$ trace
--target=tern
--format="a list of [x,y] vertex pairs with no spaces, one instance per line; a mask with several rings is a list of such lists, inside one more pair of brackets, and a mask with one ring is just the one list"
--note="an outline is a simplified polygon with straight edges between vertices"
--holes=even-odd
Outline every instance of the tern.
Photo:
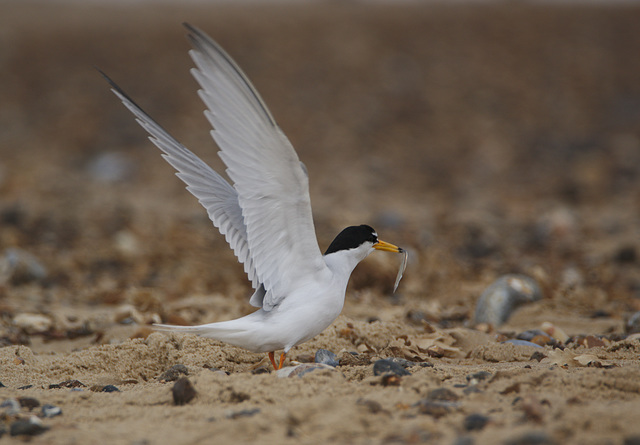
[[[404,253],[403,262],[396,281],[396,288],[406,265],[407,251],[379,239],[376,231],[367,225],[350,226],[340,232],[322,255],[316,238],[310,201],[307,171],[290,142],[279,127],[259,94],[239,67],[217,43],[200,30],[185,23],[192,48],[189,53],[196,66],[190,71],[200,86],[198,93],[207,108],[204,114],[214,129],[210,133],[220,149],[218,153],[224,163],[232,185],[197,156],[171,136],[133,101],[124,91],[102,72],[115,94],[134,115],[139,125],[149,133],[149,139],[163,152],[162,157],[177,170],[176,174],[204,207],[213,223],[220,231],[241,263],[255,291],[248,302],[259,310],[241,318],[196,326],[154,325],[158,330],[191,333],[215,339],[257,353],[267,352],[274,369],[282,368],[286,355],[292,347],[311,339],[326,329],[338,316],[343,308],[347,284],[356,265],[375,250]],[[283,350],[277,363],[274,352]]]

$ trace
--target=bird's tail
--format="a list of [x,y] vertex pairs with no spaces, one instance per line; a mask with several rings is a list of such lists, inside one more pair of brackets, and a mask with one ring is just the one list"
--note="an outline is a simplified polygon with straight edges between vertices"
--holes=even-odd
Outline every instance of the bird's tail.
[[241,331],[241,328],[228,326],[224,321],[219,323],[214,323],[192,326],[186,326],[162,324],[154,324],[153,326],[154,330],[165,332],[187,333],[215,339],[224,340],[229,335]]

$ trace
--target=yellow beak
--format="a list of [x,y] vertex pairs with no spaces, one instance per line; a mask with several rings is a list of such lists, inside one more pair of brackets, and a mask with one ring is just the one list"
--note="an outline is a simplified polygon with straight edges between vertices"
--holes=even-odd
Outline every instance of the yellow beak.
[[400,253],[404,252],[404,250],[403,249],[392,244],[381,240],[377,240],[379,241],[373,245],[374,249],[391,252]]

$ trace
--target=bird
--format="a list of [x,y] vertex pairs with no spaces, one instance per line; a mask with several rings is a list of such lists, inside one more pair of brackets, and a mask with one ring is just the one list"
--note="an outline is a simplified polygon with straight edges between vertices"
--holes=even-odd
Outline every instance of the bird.
[[[226,166],[226,173],[232,184],[174,138],[157,123],[102,71],[113,92],[133,114],[137,122],[148,134],[150,139],[162,152],[163,158],[177,170],[176,174],[206,210],[213,224],[225,238],[255,290],[248,302],[258,310],[240,318],[195,326],[154,324],[156,330],[189,333],[215,339],[257,353],[267,352],[274,369],[280,370],[291,348],[311,339],[326,329],[341,313],[350,276],[356,265],[375,250],[404,253],[403,265],[396,281],[396,287],[406,264],[406,250],[378,238],[377,232],[367,224],[350,226],[341,231],[322,255],[315,233],[310,199],[307,169],[300,160],[293,146],[277,124],[258,92],[233,59],[211,38],[195,26],[184,23],[192,49],[188,52],[196,66],[190,70],[200,87],[198,94],[206,106],[205,115],[212,127],[211,135],[219,147],[218,154]],[[279,360],[275,361],[275,352],[281,350]]]

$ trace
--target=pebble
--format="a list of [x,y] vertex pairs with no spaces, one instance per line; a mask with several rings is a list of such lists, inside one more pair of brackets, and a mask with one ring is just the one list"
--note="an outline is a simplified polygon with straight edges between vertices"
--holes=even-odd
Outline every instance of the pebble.
[[373,372],[375,376],[385,375],[389,374],[397,376],[407,376],[412,374],[399,364],[393,360],[389,359],[382,359],[375,362],[373,368]]
[[325,349],[319,349],[315,355],[315,363],[324,364],[329,366],[336,367],[340,364],[335,353]]
[[188,369],[185,365],[177,364],[172,366],[167,370],[160,376],[158,377],[159,381],[164,382],[169,382],[176,381],[182,375],[188,375]]
[[21,407],[27,408],[30,411],[40,406],[40,401],[32,397],[20,397],[17,399]]
[[438,388],[433,390],[428,393],[426,399],[434,401],[445,401],[454,402],[459,400],[459,396],[451,390],[447,388]]
[[437,418],[444,416],[459,408],[460,404],[457,402],[438,400],[421,399],[416,405],[418,406],[418,410],[421,414],[425,414]]
[[640,311],[638,311],[631,315],[626,324],[626,333],[631,334],[640,333]]
[[541,330],[537,329],[531,329],[533,330],[528,330],[521,333],[516,336],[517,339],[529,341],[536,344],[540,346],[551,345],[556,345],[557,341],[549,335]]
[[476,385],[480,382],[488,379],[493,375],[489,372],[485,371],[480,371],[475,373],[467,375],[466,379],[469,385]]
[[62,414],[62,412],[61,408],[50,404],[46,404],[42,406],[41,411],[41,416],[47,418],[49,418],[57,416]]
[[490,323],[497,326],[502,324],[508,320],[514,310],[521,305],[542,299],[542,292],[539,286],[535,280],[527,276],[514,274],[509,274],[500,278],[486,288],[479,298],[476,308],[474,319],[475,323]]
[[106,385],[99,391],[101,392],[105,392],[109,393],[114,392],[120,392],[119,388],[113,385]]
[[16,315],[13,319],[13,324],[30,334],[41,333],[49,331],[53,324],[53,320],[45,315],[30,313],[23,313]]
[[43,425],[41,420],[37,416],[32,416],[28,419],[19,419],[10,424],[10,435],[15,436],[24,435],[33,436],[41,434],[49,429],[49,427]]
[[466,416],[463,422],[463,425],[466,431],[477,431],[481,430],[486,426],[490,419],[488,417],[481,414],[471,414]]
[[336,370],[332,366],[320,363],[304,363],[299,365],[286,367],[276,371],[276,375],[278,378],[297,377],[301,377],[309,373],[320,370]]
[[48,389],[75,388],[80,388],[88,386],[86,385],[81,382],[77,380],[66,380],[68,381],[64,381],[57,384],[50,384]]
[[119,152],[112,151],[110,152],[103,152],[90,161],[87,167],[88,173],[97,181],[111,183],[126,180],[133,174],[134,168],[133,162],[127,157]]
[[518,346],[526,346],[530,347],[543,348],[540,345],[529,341],[516,339],[511,339],[503,342],[501,343],[504,344],[512,344]]
[[40,281],[47,277],[48,271],[35,256],[24,250],[19,248],[7,248],[0,258],[0,285],[9,282],[14,285],[18,285],[34,281]]
[[556,443],[548,433],[541,431],[531,431],[515,437],[504,442],[504,445],[555,445]]
[[8,416],[13,416],[18,414],[21,410],[21,406],[17,399],[10,398],[5,400],[0,404],[0,408],[4,408],[4,414]]
[[258,408],[254,408],[252,409],[247,409],[239,411],[232,412],[226,415],[227,420],[228,419],[235,419],[243,417],[251,417],[255,415],[256,414],[260,413],[260,409]]
[[173,400],[175,405],[184,405],[190,402],[197,394],[194,387],[187,377],[180,377],[175,383],[172,389]]

